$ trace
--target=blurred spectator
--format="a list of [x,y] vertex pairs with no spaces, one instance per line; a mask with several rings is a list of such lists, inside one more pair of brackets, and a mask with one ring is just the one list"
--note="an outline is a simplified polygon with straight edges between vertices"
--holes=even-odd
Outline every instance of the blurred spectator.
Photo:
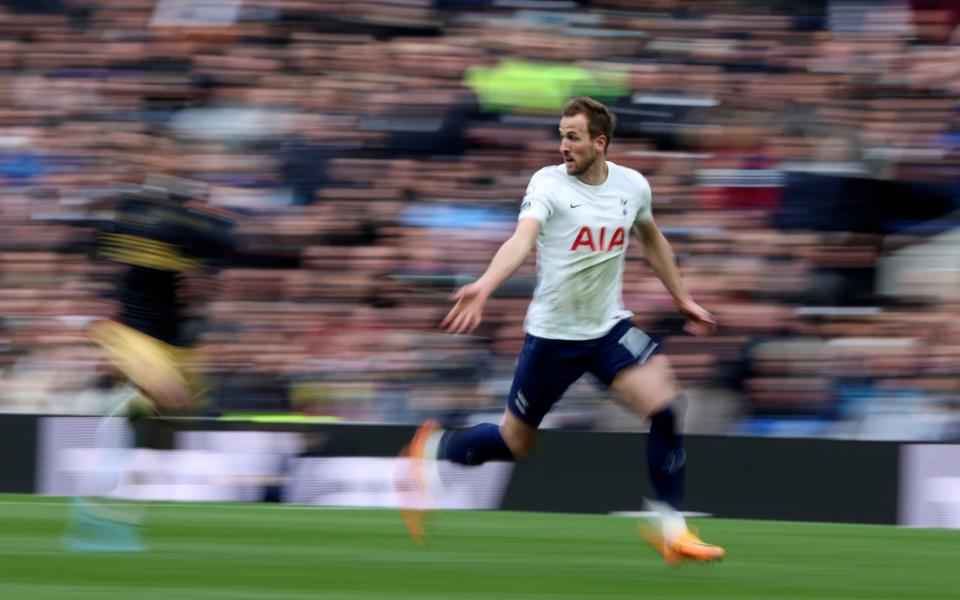
[[[410,2],[224,2],[207,12],[178,1],[63,0],[8,2],[0,4],[0,67],[8,74],[0,93],[0,301],[0,411],[97,412],[96,369],[79,333],[86,319],[111,314],[116,308],[103,294],[110,271],[84,254],[87,231],[75,224],[101,210],[98,200],[153,169],[209,183],[212,202],[242,212],[238,263],[223,274],[203,332],[221,411],[296,411],[354,420],[415,422],[425,412],[465,420],[503,404],[533,271],[529,264],[488,308],[489,318],[478,337],[451,338],[435,330],[451,288],[470,280],[508,232],[531,171],[557,158],[556,107],[571,94],[592,93],[614,105],[621,120],[610,159],[645,172],[653,187],[656,218],[673,243],[693,291],[721,320],[717,337],[692,345],[680,334],[670,302],[632,250],[623,295],[641,327],[662,337],[679,374],[692,389],[688,418],[697,432],[956,439],[960,330],[957,326],[960,182],[960,8],[937,0],[781,2],[677,0],[552,3],[417,0]],[[573,388],[554,416],[556,425],[609,428],[633,426],[587,382]],[[175,133],[162,149],[150,141],[158,124]]]

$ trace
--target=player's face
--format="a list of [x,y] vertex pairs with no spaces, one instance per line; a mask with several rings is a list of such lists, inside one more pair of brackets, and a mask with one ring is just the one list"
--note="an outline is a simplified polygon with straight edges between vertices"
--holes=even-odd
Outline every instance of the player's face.
[[586,115],[581,114],[568,117],[563,117],[560,122],[561,143],[560,152],[565,162],[567,173],[572,176],[580,176],[588,172],[602,155],[606,137],[602,135],[591,139],[588,128]]

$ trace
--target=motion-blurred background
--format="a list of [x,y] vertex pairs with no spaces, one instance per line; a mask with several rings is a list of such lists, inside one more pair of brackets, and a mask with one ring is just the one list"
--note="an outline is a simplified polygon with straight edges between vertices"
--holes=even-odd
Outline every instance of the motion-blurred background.
[[[911,440],[960,440],[960,103],[960,4],[949,0],[652,0],[640,1],[420,0],[7,0],[0,7],[0,408],[4,412],[101,415],[108,397],[83,325],[113,312],[111,267],[90,258],[85,221],[118,186],[154,171],[206,183],[213,203],[240,214],[235,260],[220,278],[199,333],[215,413],[294,413],[363,422],[414,423],[431,414],[456,425],[500,414],[523,335],[522,321],[535,277],[532,259],[492,302],[477,336],[453,337],[437,330],[451,290],[477,276],[512,229],[527,179],[541,166],[558,163],[558,109],[570,95],[589,94],[613,106],[620,120],[609,158],[645,173],[654,189],[654,216],[675,247],[694,297],[717,314],[721,327],[712,339],[684,336],[668,296],[632,247],[623,298],[642,328],[663,339],[688,393],[687,432]],[[575,386],[544,425],[603,430],[639,428],[586,379]]]

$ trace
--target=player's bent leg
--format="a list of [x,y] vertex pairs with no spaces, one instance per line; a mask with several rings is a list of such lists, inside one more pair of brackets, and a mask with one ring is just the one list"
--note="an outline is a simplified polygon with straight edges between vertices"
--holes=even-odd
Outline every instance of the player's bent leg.
[[444,460],[467,466],[476,466],[492,460],[511,461],[518,456],[526,456],[535,441],[536,429],[506,411],[500,426],[490,423],[479,424],[466,429],[445,431],[433,420],[428,420],[419,427],[410,443],[403,449],[395,482],[402,518],[410,536],[417,545],[425,545],[428,536],[426,521],[430,513],[436,506],[436,497],[443,490],[437,461]]
[[483,464],[490,461],[511,461],[524,458],[533,446],[537,430],[522,422],[507,410],[499,426],[492,423],[484,423],[462,430],[453,430],[445,432],[439,441],[437,449],[438,457],[461,465],[474,466]]
[[610,387],[637,412],[649,418],[650,424],[646,455],[650,479],[657,496],[657,506],[662,508],[665,513],[663,521],[665,535],[669,538],[677,537],[685,528],[679,513],[684,493],[684,468],[686,457],[675,413],[672,405],[678,396],[678,387],[666,357],[656,356],[643,365],[634,365],[619,372]]
[[678,512],[682,504],[684,492],[684,466],[686,457],[674,410],[672,405],[678,396],[678,388],[667,358],[656,355],[643,365],[634,365],[620,371],[610,386],[635,412],[649,418],[650,424],[646,453],[649,475],[660,505],[664,510],[671,509],[675,514],[664,514],[663,523],[666,535],[671,538],[679,535],[685,527]]
[[443,460],[462,465],[475,466],[491,461],[512,461],[525,458],[534,449],[539,422],[572,383],[579,379],[586,369],[583,350],[565,341],[544,339],[527,334],[507,400],[507,406],[499,424],[485,423],[460,430],[443,431],[432,420],[423,424],[409,445],[404,449],[396,483],[405,523],[413,540],[422,544],[424,533],[423,520],[429,511],[424,508],[434,506],[434,495],[440,491],[441,484],[437,462]]
[[681,396],[673,371],[666,357],[656,355],[644,364],[631,366],[619,372],[610,386],[637,414],[648,417],[650,421],[647,449],[648,472],[658,499],[648,504],[659,518],[647,526],[641,525],[641,536],[671,564],[682,560],[709,561],[721,559],[725,553],[723,548],[705,543],[694,533],[690,531],[680,511],[685,489],[685,468],[686,456],[676,414],[673,407]]

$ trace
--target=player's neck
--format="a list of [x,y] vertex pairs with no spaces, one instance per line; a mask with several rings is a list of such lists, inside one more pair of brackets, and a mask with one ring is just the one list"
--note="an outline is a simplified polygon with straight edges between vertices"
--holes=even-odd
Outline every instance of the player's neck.
[[578,179],[584,183],[593,186],[600,186],[607,180],[609,169],[604,156],[600,156],[594,163],[588,171],[582,175],[578,176]]

